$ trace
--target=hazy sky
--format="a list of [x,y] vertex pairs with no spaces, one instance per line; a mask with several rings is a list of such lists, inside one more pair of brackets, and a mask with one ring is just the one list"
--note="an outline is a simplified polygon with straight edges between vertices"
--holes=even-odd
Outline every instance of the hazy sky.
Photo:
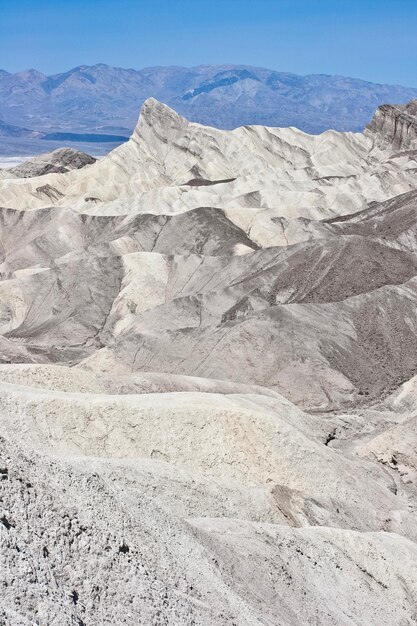
[[187,65],[230,63],[255,65],[302,74],[313,73],[341,74],[375,81],[417,86],[417,0],[116,0],[0,0],[0,67],[12,72],[34,67],[48,74],[61,72],[82,64],[90,65],[101,62],[116,66],[139,68],[156,65]]

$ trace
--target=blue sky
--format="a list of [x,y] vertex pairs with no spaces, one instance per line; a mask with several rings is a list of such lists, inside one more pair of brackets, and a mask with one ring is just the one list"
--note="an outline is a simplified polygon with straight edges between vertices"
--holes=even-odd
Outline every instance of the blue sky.
[[313,73],[341,74],[374,81],[417,86],[417,0],[116,0],[0,0],[0,67],[12,72],[34,67],[48,74],[61,72],[82,64],[106,63],[114,66],[139,68],[156,65],[191,65],[226,63],[250,64],[302,74]]

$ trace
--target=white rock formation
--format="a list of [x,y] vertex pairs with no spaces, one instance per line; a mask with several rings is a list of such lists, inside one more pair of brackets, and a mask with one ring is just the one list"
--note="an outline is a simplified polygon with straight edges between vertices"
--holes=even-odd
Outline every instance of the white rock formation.
[[132,139],[101,160],[72,172],[0,180],[0,408],[1,420],[0,623],[13,626],[67,624],[85,626],[96,624],[284,626],[317,625],[412,626],[417,617],[417,420],[417,230],[416,153],[411,148],[400,152],[375,123],[363,134],[329,132],[313,137],[294,129],[244,128],[226,132],[191,124],[160,103],[147,100]]

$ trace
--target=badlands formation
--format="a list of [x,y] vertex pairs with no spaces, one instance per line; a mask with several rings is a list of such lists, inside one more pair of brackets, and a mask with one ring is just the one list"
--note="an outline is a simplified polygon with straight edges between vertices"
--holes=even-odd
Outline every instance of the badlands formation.
[[328,131],[315,137],[293,128],[245,127],[225,132],[191,123],[152,98],[146,101],[131,140],[90,165],[72,154],[70,166],[53,157],[0,173],[1,278],[0,289],[1,524],[0,623],[13,626],[98,625],[298,626],[308,624],[331,626],[407,626],[417,623],[417,104],[381,107],[363,134]]

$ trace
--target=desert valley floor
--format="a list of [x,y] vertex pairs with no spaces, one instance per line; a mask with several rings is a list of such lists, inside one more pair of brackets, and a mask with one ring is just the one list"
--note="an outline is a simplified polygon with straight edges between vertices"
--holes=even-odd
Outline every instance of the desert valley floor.
[[227,132],[191,123],[154,99],[146,100],[131,139],[98,161],[66,148],[0,172],[0,493],[0,624],[15,626],[181,625],[188,626],[412,626],[417,621],[417,103],[381,106],[364,132],[309,135],[294,128],[243,127]]

